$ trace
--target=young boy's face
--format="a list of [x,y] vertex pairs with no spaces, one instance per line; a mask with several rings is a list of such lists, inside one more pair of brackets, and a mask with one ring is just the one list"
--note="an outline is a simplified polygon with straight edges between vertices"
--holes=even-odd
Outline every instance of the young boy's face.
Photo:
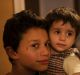
[[26,69],[30,69],[34,70],[43,71],[47,69],[48,65],[49,53],[50,53],[48,47],[47,43],[48,45],[48,36],[46,31],[42,29],[38,28],[33,28],[31,29],[30,29],[24,34],[22,39],[19,45],[18,50],[16,56],[17,54],[16,58],[17,57],[16,61],[20,64],[21,64],[22,67],[26,67]]
[[64,50],[68,49],[73,45],[75,41],[76,33],[74,28],[72,28],[71,24],[69,22],[65,23],[64,24],[62,20],[58,21],[54,21],[56,22],[52,23],[51,29],[50,27],[49,35],[52,47],[56,50],[60,52],[64,51]]

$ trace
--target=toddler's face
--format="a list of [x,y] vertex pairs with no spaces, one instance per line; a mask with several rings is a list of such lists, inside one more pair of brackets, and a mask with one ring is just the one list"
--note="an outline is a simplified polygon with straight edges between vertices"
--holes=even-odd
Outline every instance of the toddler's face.
[[50,27],[49,35],[52,47],[56,50],[60,52],[70,48],[74,43],[75,41],[76,34],[75,30],[71,25],[69,22],[65,23],[64,24],[62,20],[59,21],[54,21],[56,22],[52,23],[51,29]]

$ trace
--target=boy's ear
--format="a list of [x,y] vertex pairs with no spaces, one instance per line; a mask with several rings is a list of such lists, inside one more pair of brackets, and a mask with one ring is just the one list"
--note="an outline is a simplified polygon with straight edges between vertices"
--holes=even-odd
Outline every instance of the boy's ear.
[[10,47],[6,47],[6,52],[9,57],[13,59],[18,59],[18,55],[16,51],[15,51]]

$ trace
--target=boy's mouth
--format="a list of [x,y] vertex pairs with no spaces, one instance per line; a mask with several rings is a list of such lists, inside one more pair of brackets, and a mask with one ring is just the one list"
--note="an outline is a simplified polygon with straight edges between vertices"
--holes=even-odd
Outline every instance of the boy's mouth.
[[44,60],[41,60],[37,61],[41,64],[46,65],[50,62],[49,61],[48,59]]

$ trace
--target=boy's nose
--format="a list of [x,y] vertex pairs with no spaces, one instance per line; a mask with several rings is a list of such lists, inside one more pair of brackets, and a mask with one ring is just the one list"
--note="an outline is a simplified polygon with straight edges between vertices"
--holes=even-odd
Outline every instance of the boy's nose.
[[46,47],[43,47],[42,50],[41,54],[47,56],[51,55],[50,54],[50,50]]

